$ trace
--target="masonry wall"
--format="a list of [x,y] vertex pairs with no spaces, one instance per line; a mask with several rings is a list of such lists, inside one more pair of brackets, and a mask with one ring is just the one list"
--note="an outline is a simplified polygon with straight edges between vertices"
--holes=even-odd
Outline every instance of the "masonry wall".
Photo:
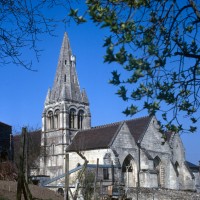
[[161,183],[161,187],[166,188],[174,189],[178,189],[176,173],[175,175],[174,171],[174,167],[173,167],[171,162],[172,158],[172,153],[169,145],[167,142],[163,143],[164,141],[160,132],[159,131],[159,126],[156,119],[154,118],[153,117],[146,132],[142,140],[141,145],[142,147],[146,149],[154,160],[157,156],[161,160],[161,164],[160,162],[161,167],[160,171],[161,175],[160,174]]
[[127,197],[131,200],[138,200],[136,199],[143,200],[200,200],[200,194],[198,193],[182,191],[173,190],[165,189],[154,189],[140,188],[140,190],[137,198],[137,189],[130,189],[128,192]]

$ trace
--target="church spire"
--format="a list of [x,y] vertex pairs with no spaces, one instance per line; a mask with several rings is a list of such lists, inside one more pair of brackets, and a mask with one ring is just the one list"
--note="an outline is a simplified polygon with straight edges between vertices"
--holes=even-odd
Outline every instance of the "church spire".
[[51,93],[51,101],[66,100],[71,100],[81,102],[82,98],[79,84],[75,67],[76,63],[75,56],[73,56],[69,40],[67,33],[65,33],[64,36],[60,52],[57,68],[56,75],[54,80],[54,84]]

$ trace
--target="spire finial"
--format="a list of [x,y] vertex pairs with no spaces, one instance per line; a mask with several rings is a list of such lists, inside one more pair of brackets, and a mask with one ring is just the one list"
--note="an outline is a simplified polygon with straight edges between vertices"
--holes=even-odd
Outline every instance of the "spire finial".
[[45,104],[49,104],[50,100],[51,93],[51,89],[49,88],[46,96],[45,103]]

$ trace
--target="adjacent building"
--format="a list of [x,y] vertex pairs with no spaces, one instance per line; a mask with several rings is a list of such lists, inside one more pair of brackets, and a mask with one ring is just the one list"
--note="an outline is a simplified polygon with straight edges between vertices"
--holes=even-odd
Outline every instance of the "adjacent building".
[[2,122],[0,122],[0,162],[9,160],[12,161],[13,161],[13,149],[12,132],[12,127],[9,125]]

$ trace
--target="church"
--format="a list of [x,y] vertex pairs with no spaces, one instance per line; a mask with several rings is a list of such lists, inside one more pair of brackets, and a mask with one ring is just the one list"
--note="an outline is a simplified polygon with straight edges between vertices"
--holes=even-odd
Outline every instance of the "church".
[[175,190],[200,191],[200,167],[185,161],[185,150],[179,134],[167,133],[167,140],[165,143],[159,130],[159,126],[155,116],[146,116],[138,118],[95,127],[91,127],[91,117],[89,101],[85,89],[81,91],[76,71],[76,57],[73,55],[67,33],[65,32],[61,48],[55,77],[53,87],[49,89],[46,96],[42,118],[41,150],[39,174],[51,178],[43,181],[43,185],[56,190],[63,189],[64,185],[65,163],[65,157],[66,151],[69,155],[69,183],[71,188],[75,187],[75,180],[79,172],[87,159],[87,167],[98,171],[96,179],[103,185],[104,189],[109,191],[109,186],[114,185],[122,185],[126,192],[130,188],[162,188]]

